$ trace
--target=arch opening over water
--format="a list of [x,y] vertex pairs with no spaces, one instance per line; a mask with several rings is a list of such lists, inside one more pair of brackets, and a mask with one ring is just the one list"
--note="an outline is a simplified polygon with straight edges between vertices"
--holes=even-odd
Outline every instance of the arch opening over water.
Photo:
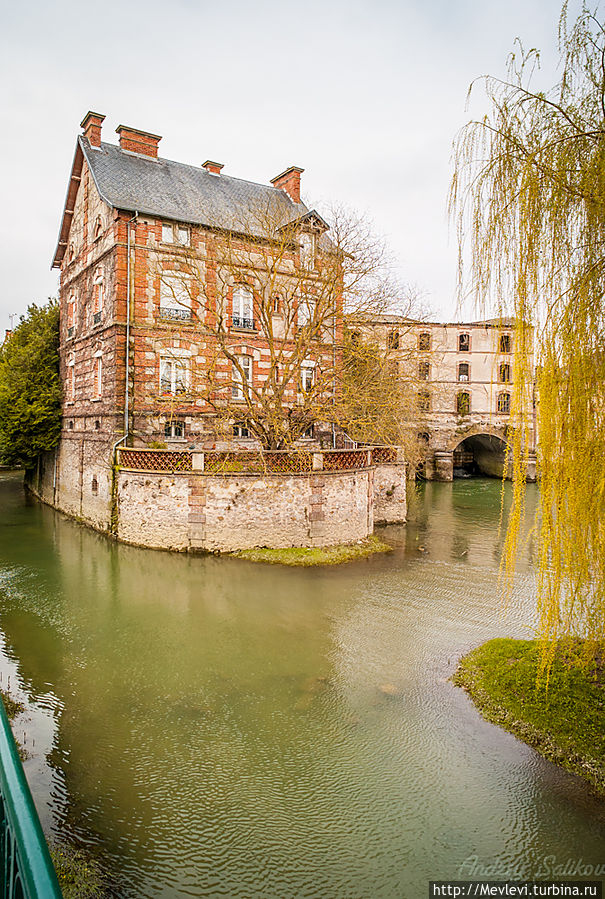
[[467,478],[475,476],[486,476],[498,478],[502,478],[506,461],[507,444],[504,440],[494,435],[486,433],[479,433],[464,438],[453,450],[453,478]]

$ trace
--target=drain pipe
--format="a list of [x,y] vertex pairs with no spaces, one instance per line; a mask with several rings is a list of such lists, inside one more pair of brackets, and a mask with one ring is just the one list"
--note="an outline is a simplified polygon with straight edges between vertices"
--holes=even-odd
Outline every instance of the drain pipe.
[[129,437],[129,388],[130,366],[129,358],[130,338],[131,300],[131,224],[136,223],[138,216],[138,211],[135,211],[134,216],[127,222],[127,298],[126,321],[125,376],[125,395],[124,418],[124,435],[114,443],[112,449],[112,457],[116,462],[117,447]]

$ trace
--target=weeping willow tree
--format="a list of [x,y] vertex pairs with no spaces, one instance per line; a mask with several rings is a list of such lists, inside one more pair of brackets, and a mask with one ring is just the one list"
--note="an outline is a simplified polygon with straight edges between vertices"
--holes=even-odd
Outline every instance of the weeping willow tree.
[[[489,100],[487,115],[466,125],[455,141],[455,174],[451,185],[450,208],[457,222],[460,254],[469,260],[468,268],[460,266],[460,296],[473,293],[477,301],[516,318],[512,413],[513,504],[507,531],[504,567],[510,585],[519,546],[524,509],[529,419],[533,389],[537,400],[538,466],[541,483],[536,532],[539,546],[538,579],[539,635],[543,642],[543,662],[548,671],[559,642],[581,640],[588,658],[604,652],[605,643],[605,44],[605,30],[597,14],[584,6],[576,20],[570,22],[565,4],[559,23],[560,81],[548,93],[535,90],[533,85],[540,67],[537,51],[524,52],[520,45],[510,58],[507,81],[491,77],[480,79]],[[536,370],[531,367],[532,340],[535,344]]]

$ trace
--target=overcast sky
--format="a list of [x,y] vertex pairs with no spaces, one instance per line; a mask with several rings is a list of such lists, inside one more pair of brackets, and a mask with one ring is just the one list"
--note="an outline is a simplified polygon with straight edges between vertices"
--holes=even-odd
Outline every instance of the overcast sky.
[[42,302],[57,292],[57,272],[50,272],[79,124],[88,109],[106,114],[102,139],[117,143],[116,127],[121,123],[163,135],[159,155],[196,165],[209,158],[224,163],[226,174],[266,183],[292,163],[303,167],[303,198],[321,211],[333,203],[344,204],[368,215],[390,244],[404,280],[419,287],[439,320],[455,318],[456,248],[445,215],[453,136],[469,117],[464,105],[469,81],[484,73],[503,74],[515,37],[543,50],[543,86],[550,86],[554,77],[559,9],[558,0],[386,0],[302,2],[223,0],[219,3],[202,0],[66,2],[3,3],[0,51],[2,98],[2,283],[0,290],[0,328],[9,327],[9,313],[23,314],[29,302]]

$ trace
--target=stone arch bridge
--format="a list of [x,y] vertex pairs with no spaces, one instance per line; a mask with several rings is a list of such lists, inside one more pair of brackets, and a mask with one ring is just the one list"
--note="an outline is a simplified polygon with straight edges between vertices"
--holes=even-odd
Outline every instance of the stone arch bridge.
[[[464,426],[434,428],[425,432],[428,437],[424,466],[426,478],[430,480],[450,481],[457,477],[467,477],[473,475],[479,475],[502,478],[507,464],[507,451],[509,444],[509,433],[506,425],[483,422],[474,422]],[[536,481],[536,467],[535,454],[533,446],[529,458],[527,481]]]

